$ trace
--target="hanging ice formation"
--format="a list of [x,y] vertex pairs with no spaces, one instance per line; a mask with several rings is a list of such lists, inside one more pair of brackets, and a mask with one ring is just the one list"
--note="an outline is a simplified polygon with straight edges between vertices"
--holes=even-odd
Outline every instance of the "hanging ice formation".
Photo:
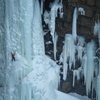
[[[69,34],[65,36],[65,41],[63,50],[63,54],[62,54],[61,58],[63,58],[63,79],[66,80],[68,67],[69,66],[70,71],[73,65],[75,68],[75,60],[76,46],[74,43],[75,40],[76,42],[77,32],[77,24],[78,12],[82,13],[80,14],[82,15],[86,14],[85,13],[84,9],[80,7],[81,8],[76,8],[75,7],[73,16],[72,29],[72,35]],[[78,37],[78,41],[77,48],[78,46],[77,50],[78,54],[78,59],[82,60],[82,54],[84,50],[83,48],[85,41],[84,43],[84,38]],[[73,70],[74,75],[78,74],[74,71]],[[75,76],[73,76],[73,80],[74,78]]]
[[94,61],[95,53],[95,44],[92,40],[91,42],[87,44],[86,51],[86,56],[83,68],[84,68],[84,75],[86,86],[86,91],[87,95],[90,93],[93,79],[94,77],[95,65]]
[[76,47],[77,49],[78,54],[77,55],[79,60],[82,61],[83,54],[85,47],[84,48],[85,44],[85,39],[83,37],[79,36],[78,37],[78,42]]
[[73,38],[71,34],[66,34],[65,37],[65,41],[63,49],[62,56],[61,56],[63,59],[63,78],[65,81],[67,77],[68,65],[70,70],[71,70],[73,64],[74,67],[75,65],[75,59],[76,47],[74,43],[74,42]]
[[94,30],[94,34],[97,35],[98,35],[99,43],[99,48],[100,46],[100,22],[98,21],[99,22],[95,23]]
[[73,70],[73,88],[75,85],[75,79],[78,80],[80,80],[82,75],[82,67],[78,68],[77,70]]
[[[95,88],[96,92],[96,100],[100,100],[100,58],[98,58],[99,66],[99,70],[98,68],[99,72],[97,78],[97,79],[96,90]],[[94,30],[94,34],[98,36],[99,43],[99,47],[97,51],[100,49],[100,22],[99,21],[95,23]]]
[[[84,60],[84,62],[85,62],[85,54],[83,57],[83,53],[85,53],[85,39],[83,37],[79,36],[78,37],[78,42],[76,46],[77,53],[78,61],[79,59],[82,64],[83,62],[83,58]],[[73,88],[75,85],[75,81],[78,80],[80,80],[82,78],[83,74],[83,69],[82,65],[77,69],[73,70]],[[86,63],[84,63],[85,69],[86,68],[85,64]],[[77,80],[75,80],[75,79],[76,79]]]
[[43,5],[45,1],[46,0],[41,0],[41,16],[43,13]]
[[54,36],[55,32],[55,21],[58,14],[58,8],[60,10],[60,14],[62,17],[62,12],[61,12],[63,5],[62,7],[62,3],[63,2],[59,3],[59,0],[55,0],[51,6],[50,16],[50,20],[49,24],[50,34],[51,34],[53,43],[54,43],[54,40],[55,36],[54,38],[55,34]]
[[58,17],[58,9],[59,11],[60,18],[64,17],[63,16],[63,9],[62,0],[61,1],[59,4],[59,0],[55,0],[53,3],[52,5],[51,3],[51,9],[50,13],[47,11],[44,12],[44,20],[46,24],[48,24],[51,36],[52,36],[52,39],[54,47],[54,58],[56,61],[56,48],[57,38],[57,34],[55,32],[55,25],[56,17]]
[[48,25],[50,21],[50,15],[48,11],[45,11],[43,17],[44,15],[44,20],[45,24],[47,24]]
[[62,8],[63,10],[62,0],[60,4],[59,1],[60,0],[55,0],[53,4],[51,5],[50,18],[49,26],[51,37],[52,35],[52,39],[54,46],[54,57],[56,61],[56,47],[57,39],[57,35],[55,33],[55,24],[56,18],[58,15],[58,10],[59,8],[59,12],[61,19],[63,17],[63,13]]
[[84,9],[80,7],[81,8],[75,8],[74,11],[73,15],[72,28],[72,34],[75,41],[76,41],[77,35],[77,25],[78,13],[79,12],[82,14],[80,15],[85,15],[85,13]]
[[58,36],[55,32],[55,36],[54,45],[54,59],[56,60],[57,47],[57,44]]

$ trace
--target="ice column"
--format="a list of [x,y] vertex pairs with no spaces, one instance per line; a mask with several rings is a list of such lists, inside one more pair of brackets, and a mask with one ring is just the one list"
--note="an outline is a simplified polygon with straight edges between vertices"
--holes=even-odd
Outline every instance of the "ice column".
[[33,41],[32,36],[32,29],[33,15],[33,10],[34,10],[33,6],[34,6],[32,2],[36,2],[32,0],[27,0],[29,1],[25,0],[21,0],[20,3],[21,10],[19,11],[21,11],[20,18],[22,26],[20,27],[22,27],[21,31],[23,35],[22,40],[23,40],[22,43],[23,43],[22,48],[24,48],[24,54],[25,58],[29,61],[32,60],[32,56],[33,55],[32,51],[33,53],[32,49],[33,51],[32,44]]
[[64,49],[63,47],[63,52],[62,57],[63,55],[62,59],[63,57],[63,77],[64,75],[63,79],[66,80],[67,76],[68,65],[70,70],[72,68],[72,64],[75,68],[75,59],[76,47],[74,43],[73,36],[70,34],[66,34],[65,38]]
[[87,46],[87,52],[86,50],[87,56],[87,65],[84,71],[86,72],[86,77],[85,75],[86,80],[85,78],[86,82],[86,88],[87,96],[90,91],[91,91],[92,81],[94,77],[95,64],[94,64],[95,50],[95,45],[94,41],[92,41],[88,43]]
[[45,53],[44,46],[44,42],[43,33],[42,26],[41,13],[39,2],[38,0],[35,1],[34,9],[33,22],[32,20],[33,27],[32,25],[33,31],[32,29],[33,33],[33,51],[34,55],[44,55]]
[[85,15],[85,13],[84,9],[80,7],[81,8],[75,8],[74,11],[73,15],[72,28],[72,34],[75,41],[76,41],[77,35],[77,25],[78,13],[79,12],[82,14],[80,15]]

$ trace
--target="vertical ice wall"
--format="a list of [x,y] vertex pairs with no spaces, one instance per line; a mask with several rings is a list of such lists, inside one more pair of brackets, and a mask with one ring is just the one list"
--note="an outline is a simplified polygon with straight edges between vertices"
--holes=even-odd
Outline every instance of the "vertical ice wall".
[[6,1],[6,23],[7,39],[7,48],[10,50],[7,52],[11,53],[9,52],[17,52],[21,54],[22,56],[26,57],[26,59],[30,60],[32,57],[32,27],[31,29],[33,15],[30,13],[34,10],[30,8],[33,6],[31,5],[33,4],[28,1],[24,2],[26,1],[21,0],[15,1],[17,0],[11,0],[9,1],[10,2]]
[[[56,70],[56,64],[51,60],[47,57],[45,56],[44,47],[43,35],[42,24],[41,15],[41,11],[40,7],[39,2],[38,0],[34,0],[36,1],[33,3],[35,3],[33,7],[34,7],[33,16],[32,27],[33,35],[32,33],[33,37],[33,55],[34,53],[33,60],[33,65],[32,63],[33,68],[32,72],[31,72],[24,78],[22,82],[21,95],[21,100],[26,100],[24,99],[33,100],[31,99],[38,100],[56,100],[54,99],[55,97],[55,87],[57,87],[56,81],[58,80],[54,78],[58,76],[56,76],[55,68]],[[51,72],[54,77],[52,79],[51,75]]]
[[[22,73],[26,73],[24,71],[20,71],[24,65],[21,64],[24,63],[19,61],[25,58],[17,58],[18,54],[19,54],[24,57],[28,60],[30,60],[32,55],[31,53],[33,52],[32,49],[32,20],[33,16],[31,14],[33,10],[34,9],[30,8],[34,6],[33,5],[32,3],[35,1],[31,0],[31,2],[30,2],[23,0],[5,0],[5,25],[6,37],[5,35],[6,41],[6,54],[5,54],[7,58],[6,61],[6,68],[7,66],[5,73],[6,71],[6,79],[5,77],[6,82],[5,83],[6,85],[5,90],[6,88],[5,95],[5,100],[9,99],[10,100],[20,100],[17,98],[20,98],[20,92],[18,88],[20,88],[20,82],[21,80],[17,78],[21,77]],[[16,52],[16,59],[17,59],[15,63],[11,62],[11,52]],[[31,13],[30,11],[29,8],[30,9],[32,9]],[[16,94],[17,89],[19,92],[19,93],[17,92]],[[16,72],[16,69],[18,71]],[[17,73],[13,73],[15,72]],[[19,83],[17,83],[18,81]],[[17,69],[16,68],[17,66]]]
[[17,1],[12,0],[11,2],[11,0],[9,1],[10,2],[6,1],[6,28],[7,38],[7,42],[8,46],[7,44],[8,47],[7,47],[9,50],[9,52],[17,52],[15,51],[20,52],[21,52],[20,42],[21,38],[20,27],[19,15],[20,17],[19,13],[20,15],[19,11],[19,7],[18,9],[19,5],[19,1],[15,2]]
[[5,85],[5,74],[6,64],[6,60],[5,57],[6,59],[5,52],[6,54],[6,49],[5,46],[6,44],[5,39],[6,41],[5,36],[5,15],[4,17],[5,13],[5,8],[4,10],[5,7],[4,0],[0,0],[0,100],[3,100],[4,96],[5,88],[4,89]]
[[34,10],[33,6],[34,6],[32,2],[35,2],[32,0],[29,1],[25,0],[20,0],[20,16],[19,16],[21,21],[21,25],[23,26],[19,26],[23,29],[20,29],[22,36],[21,38],[22,42],[21,40],[22,47],[20,48],[24,48],[22,50],[22,56],[23,54],[28,61],[32,60],[32,56],[33,54],[32,52],[33,48],[32,47],[33,43],[32,45],[33,42],[32,35],[33,37],[32,33],[32,29],[33,15],[33,10]]
[[41,12],[39,2],[38,0],[35,1],[34,10],[33,19],[32,24],[33,38],[33,55],[44,55],[45,53],[44,47],[44,43],[43,34],[42,25]]

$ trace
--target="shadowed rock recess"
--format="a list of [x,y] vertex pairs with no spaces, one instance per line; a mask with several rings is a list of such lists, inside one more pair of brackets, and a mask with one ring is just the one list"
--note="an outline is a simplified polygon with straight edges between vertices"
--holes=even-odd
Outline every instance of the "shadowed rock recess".
[[[77,29],[78,33],[77,31],[78,36],[82,36],[84,37],[86,42],[88,43],[89,41],[94,40],[98,46],[98,39],[97,37],[93,35],[93,28],[95,23],[99,18],[100,20],[100,0],[62,0],[63,4],[63,8],[64,14],[63,18],[57,17],[56,20],[56,31],[58,35],[57,48],[57,60],[59,60],[59,57],[62,51],[63,43],[65,34],[68,34],[72,32],[72,22],[73,12],[75,7],[80,7],[84,8],[85,12],[85,15],[84,16],[79,13],[77,23]],[[68,79],[65,81],[63,83],[62,89],[60,88],[58,89],[66,93],[73,92],[75,92],[82,95],[86,95],[85,85],[83,84],[83,80],[78,81],[77,80],[75,84],[76,84],[74,88],[72,85],[73,75],[71,71],[69,71],[68,74]],[[48,45],[46,44],[45,43],[46,49],[46,54],[50,56],[53,60],[54,59],[53,56],[53,45],[52,43]],[[50,10],[48,5],[52,2],[54,1],[52,0],[46,0],[44,7],[44,10],[48,10],[48,11]],[[50,32],[47,32],[46,36],[45,34],[45,42],[49,41],[53,41],[52,40],[50,36]],[[45,32],[48,28],[45,24],[44,26],[44,30]],[[78,66],[80,64],[78,60],[76,66]]]

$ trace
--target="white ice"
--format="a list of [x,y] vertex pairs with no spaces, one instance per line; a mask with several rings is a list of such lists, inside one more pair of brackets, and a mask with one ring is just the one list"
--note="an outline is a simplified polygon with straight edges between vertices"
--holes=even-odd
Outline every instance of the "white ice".
[[81,8],[77,8],[77,6],[74,10],[72,23],[72,34],[75,41],[76,41],[77,35],[77,24],[78,16],[78,12],[82,13],[81,14],[81,15],[85,15],[85,13],[84,9],[80,7]]
[[76,47],[74,43],[74,40],[72,35],[70,34],[66,34],[65,36],[65,40],[63,50],[61,55],[60,60],[63,60],[63,78],[65,81],[67,77],[68,65],[70,70],[71,70],[73,64],[74,68],[75,66],[75,59]]

